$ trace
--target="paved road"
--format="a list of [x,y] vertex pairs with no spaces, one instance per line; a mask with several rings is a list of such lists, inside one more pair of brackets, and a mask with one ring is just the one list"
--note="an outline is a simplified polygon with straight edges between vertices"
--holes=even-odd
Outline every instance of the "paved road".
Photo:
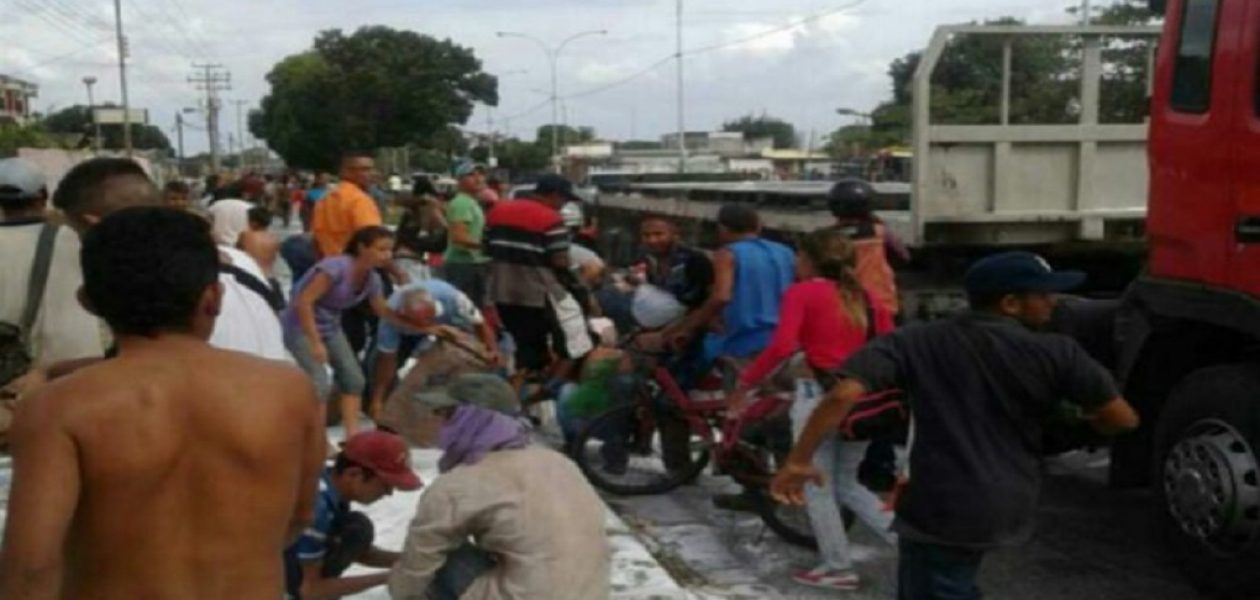
[[[1144,492],[1115,492],[1102,485],[1106,456],[1077,454],[1052,462],[1038,517],[1038,534],[1033,542],[1024,547],[996,552],[984,563],[980,581],[987,598],[1002,600],[1192,600],[1200,598],[1162,554],[1149,520],[1149,505]],[[810,589],[793,583],[787,573],[796,566],[812,566],[812,554],[786,545],[762,527],[757,517],[712,509],[709,495],[730,485],[721,479],[706,477],[698,485],[688,486],[664,497],[610,498],[610,503],[633,527],[638,527],[649,547],[686,587],[702,600],[767,599],[886,599],[895,597],[895,552],[857,524],[853,537],[863,583],[861,591],[846,594]]]

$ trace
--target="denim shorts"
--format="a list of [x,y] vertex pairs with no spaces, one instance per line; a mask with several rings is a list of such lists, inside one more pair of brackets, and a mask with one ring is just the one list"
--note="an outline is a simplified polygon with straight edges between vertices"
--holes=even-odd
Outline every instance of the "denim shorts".
[[323,342],[327,349],[329,361],[328,365],[316,362],[312,355],[309,341],[303,333],[285,335],[285,344],[294,357],[299,366],[310,376],[321,399],[326,401],[332,393],[335,382],[338,394],[349,395],[362,395],[366,385],[364,372],[344,333],[339,328],[334,334],[323,336]]

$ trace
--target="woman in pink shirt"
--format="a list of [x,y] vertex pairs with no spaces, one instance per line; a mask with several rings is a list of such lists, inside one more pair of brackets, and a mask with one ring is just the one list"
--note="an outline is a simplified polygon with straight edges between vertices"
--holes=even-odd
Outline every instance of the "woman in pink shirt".
[[[812,232],[801,241],[795,264],[799,281],[789,288],[782,299],[778,324],[769,345],[742,371],[733,399],[735,411],[749,392],[801,351],[812,373],[828,373],[838,368],[871,337],[893,330],[892,314],[885,308],[871,303],[869,293],[856,281],[854,248],[843,233],[832,229]],[[887,542],[896,541],[889,529],[893,516],[883,510],[882,501],[857,480],[858,468],[865,455],[868,442],[842,441],[835,435],[820,446],[814,457],[815,466],[826,475],[824,485],[806,487],[807,510],[819,545],[822,564],[812,569],[795,572],[792,578],[802,584],[834,590],[856,590],[860,580],[854,572],[840,506],[845,505]],[[825,393],[816,376],[797,377],[791,415],[794,437],[798,436]]]

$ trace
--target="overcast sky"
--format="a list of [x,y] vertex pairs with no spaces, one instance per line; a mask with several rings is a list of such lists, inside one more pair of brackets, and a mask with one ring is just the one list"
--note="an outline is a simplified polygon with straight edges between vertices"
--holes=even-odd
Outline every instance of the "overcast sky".
[[[221,63],[231,71],[233,89],[225,93],[224,138],[236,128],[234,98],[255,106],[268,89],[264,76],[279,59],[308,48],[318,30],[380,24],[449,39],[474,50],[488,72],[500,75],[500,106],[492,111],[496,130],[528,138],[550,118],[548,63],[542,50],[528,40],[496,37],[495,31],[519,31],[554,42],[581,31],[607,29],[608,35],[575,40],[562,54],[559,67],[560,95],[580,95],[567,100],[568,124],[590,126],[607,139],[653,139],[676,128],[676,67],[672,59],[626,83],[610,86],[674,54],[675,0],[123,0],[124,20],[131,47],[130,95],[132,106],[150,109],[151,120],[173,134],[175,110],[197,104],[199,95],[188,81],[193,61]],[[825,134],[853,118],[834,114],[837,106],[868,110],[890,94],[887,67],[891,60],[925,45],[934,26],[1010,15],[1038,23],[1066,23],[1066,0],[684,0],[684,52],[726,44],[722,49],[693,54],[684,60],[687,130],[717,129],[724,119],[761,111],[793,122],[806,140],[814,130],[818,145]],[[97,102],[120,98],[112,29],[114,4],[109,0],[0,0],[0,73],[21,77],[39,84],[38,110],[47,111],[87,101],[82,77],[97,76]],[[206,149],[205,132],[185,129],[185,143],[189,154]],[[486,130],[486,107],[479,107],[467,128]],[[789,27],[819,13],[825,16]]]

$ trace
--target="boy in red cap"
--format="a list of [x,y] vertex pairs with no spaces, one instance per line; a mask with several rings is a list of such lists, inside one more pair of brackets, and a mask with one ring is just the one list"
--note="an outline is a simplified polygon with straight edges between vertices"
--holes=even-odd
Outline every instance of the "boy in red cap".
[[286,589],[290,598],[335,598],[358,593],[386,583],[389,571],[367,575],[340,577],[353,563],[387,570],[397,561],[399,554],[373,547],[374,528],[367,516],[350,510],[349,503],[371,504],[395,490],[413,491],[421,487],[421,480],[411,468],[407,446],[401,438],[389,433],[374,430],[357,434],[349,439],[330,467],[325,468],[320,481],[314,522],[285,553]]

